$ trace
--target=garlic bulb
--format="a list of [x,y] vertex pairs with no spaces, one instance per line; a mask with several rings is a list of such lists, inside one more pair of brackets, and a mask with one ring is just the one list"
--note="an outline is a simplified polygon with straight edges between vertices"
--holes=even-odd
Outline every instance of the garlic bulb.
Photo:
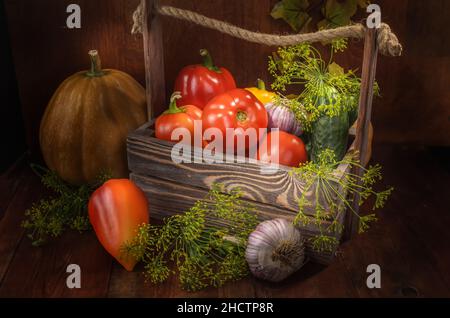
[[305,249],[302,237],[298,229],[290,222],[284,219],[278,218],[276,219],[262,222],[249,237],[246,252],[246,260],[253,275],[259,278],[273,282],[277,282],[281,281],[302,267],[305,261]]
[[300,136],[303,132],[301,124],[296,120],[295,115],[292,110],[287,107],[283,105],[276,105],[272,103],[267,103],[265,107],[268,114],[269,121],[268,124],[268,128],[277,128],[281,130],[297,136]]

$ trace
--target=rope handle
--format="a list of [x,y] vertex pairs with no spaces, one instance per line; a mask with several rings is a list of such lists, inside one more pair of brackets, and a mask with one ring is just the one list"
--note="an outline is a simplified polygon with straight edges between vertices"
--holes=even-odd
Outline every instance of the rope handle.
[[[364,38],[366,29],[364,25],[358,23],[353,25],[323,30],[312,33],[288,35],[281,35],[261,33],[244,29],[226,22],[204,16],[195,12],[169,6],[162,6],[155,9],[158,14],[194,23],[246,41],[269,46],[288,46],[298,44],[304,42],[325,42],[340,38],[353,38],[360,39]],[[391,30],[388,24],[382,23],[378,31],[377,40],[380,52],[384,55],[389,56],[400,56],[402,53],[402,46],[399,42],[397,37]],[[143,7],[141,2],[133,14],[133,18],[134,24],[132,30],[132,34],[143,33]]]

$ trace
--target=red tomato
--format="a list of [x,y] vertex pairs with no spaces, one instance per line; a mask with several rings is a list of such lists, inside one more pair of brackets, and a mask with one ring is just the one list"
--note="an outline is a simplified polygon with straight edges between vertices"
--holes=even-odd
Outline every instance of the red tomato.
[[88,205],[89,218],[98,239],[105,249],[124,267],[129,271],[132,271],[137,261],[130,256],[124,255],[122,251],[123,245],[131,240],[135,237],[138,227],[144,223],[149,223],[149,217],[148,202],[146,196],[134,183],[127,179],[114,179],[108,181],[94,192],[90,198]]
[[[278,154],[278,163],[285,166],[298,167],[302,163],[307,162],[308,158],[305,146],[302,140],[296,136],[283,131],[276,132],[269,132],[263,141],[262,140],[261,146],[265,141],[267,146],[258,148],[258,159],[267,163],[277,163],[276,157]],[[272,139],[276,140],[276,136],[274,139],[274,134],[278,134],[278,146],[274,143],[272,145]]]
[[[205,131],[209,128],[217,128],[222,132],[225,142],[224,147],[224,151],[226,150],[225,146],[233,140],[226,140],[226,128],[242,128],[242,130],[237,130],[235,136],[234,144],[237,145],[237,136],[242,135],[249,128],[255,129],[257,141],[260,139],[259,128],[267,128],[268,122],[268,115],[263,104],[249,91],[242,89],[235,89],[214,97],[205,107],[203,111],[203,130]],[[245,148],[249,149],[249,138],[245,137],[246,141]],[[255,147],[258,145],[250,145]]]
[[180,128],[184,128],[188,129],[191,135],[191,143],[193,142],[194,134],[194,120],[202,120],[202,110],[197,107],[193,105],[187,105],[180,107],[176,107],[176,100],[181,98],[180,92],[175,92],[171,98],[171,103],[169,109],[157,118],[155,124],[155,132],[156,138],[169,141],[173,141],[175,142],[180,140],[172,140],[172,133],[175,129]]
[[236,84],[234,78],[228,70],[222,67],[219,68],[213,65],[213,61],[208,51],[203,49],[200,52],[204,59],[203,65],[193,65],[183,68],[176,79],[174,91],[178,91],[181,92],[182,98],[176,102],[178,106],[189,105],[194,105],[202,109],[214,97],[229,90],[236,88]]

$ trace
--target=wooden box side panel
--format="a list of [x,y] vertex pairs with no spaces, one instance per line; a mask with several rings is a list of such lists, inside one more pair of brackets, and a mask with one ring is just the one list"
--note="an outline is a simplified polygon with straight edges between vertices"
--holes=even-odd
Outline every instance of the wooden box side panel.
[[[145,193],[149,201],[151,218],[162,220],[173,215],[179,214],[189,210],[193,205],[197,201],[206,197],[208,191],[204,189],[189,186],[155,178],[132,173],[130,177]],[[321,264],[329,264],[334,256],[337,246],[330,252],[318,252],[313,249],[311,241],[309,239],[319,234],[319,229],[315,226],[310,224],[306,226],[299,226],[301,232],[305,239],[307,252],[310,259]],[[261,221],[282,217],[292,222],[296,214],[291,211],[256,202],[251,202],[256,208],[258,219]],[[339,242],[341,235],[336,232],[334,235]],[[209,219],[210,222],[224,226],[213,219]],[[341,218],[340,222],[344,221]]]
[[[128,162],[130,171],[140,175],[154,177],[173,182],[209,190],[214,183],[223,184],[227,192],[239,188],[243,193],[244,198],[257,202],[283,208],[294,212],[298,211],[298,199],[304,191],[304,183],[290,173],[291,168],[280,166],[278,170],[271,174],[263,174],[262,171],[268,167],[260,162],[250,163],[231,163],[209,164],[202,162],[201,154],[194,151],[191,157],[193,163],[182,163],[178,164],[173,161],[171,155],[173,143],[160,140],[153,137],[153,132],[147,125],[129,136],[127,144],[128,152]],[[337,176],[343,176],[348,169],[348,165],[343,165],[337,168]],[[203,163],[195,163],[196,159]],[[312,191],[307,196],[313,196]],[[314,213],[312,209],[308,213]]]

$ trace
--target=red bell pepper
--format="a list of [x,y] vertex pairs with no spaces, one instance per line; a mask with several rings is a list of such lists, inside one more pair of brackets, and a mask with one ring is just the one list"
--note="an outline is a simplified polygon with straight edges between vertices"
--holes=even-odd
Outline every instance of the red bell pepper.
[[204,59],[203,65],[191,65],[183,68],[176,79],[174,91],[178,91],[181,92],[182,98],[177,101],[177,106],[190,105],[194,105],[202,109],[214,97],[229,90],[236,88],[236,83],[231,73],[226,68],[214,66],[211,56],[207,50],[203,49],[199,52]]
[[127,179],[114,179],[108,181],[94,192],[91,197],[88,204],[89,219],[100,242],[107,251],[125,268],[131,272],[136,264],[136,260],[132,256],[123,254],[122,246],[133,239],[139,226],[149,222],[148,202],[144,194],[134,183]]

